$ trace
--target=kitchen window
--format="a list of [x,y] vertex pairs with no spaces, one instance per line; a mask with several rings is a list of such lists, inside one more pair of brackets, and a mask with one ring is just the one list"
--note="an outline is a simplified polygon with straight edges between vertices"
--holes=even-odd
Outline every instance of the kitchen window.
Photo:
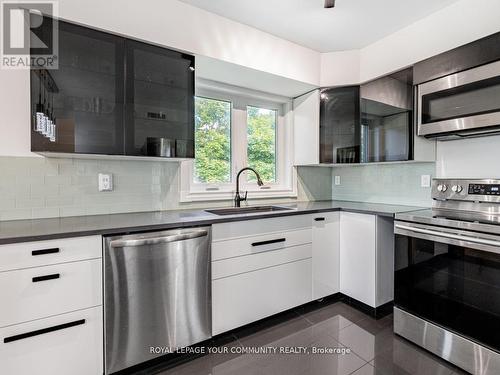
[[196,154],[193,177],[195,183],[226,183],[231,181],[231,102],[201,97],[195,97],[195,150]]
[[233,198],[235,189],[236,175],[240,169],[249,166],[258,171],[265,185],[258,187],[254,173],[243,173],[240,177],[240,191],[249,191],[249,198],[291,197],[296,195],[295,173],[292,163],[291,99],[273,96],[217,83],[216,87],[197,84],[197,95],[195,99],[195,161],[183,161],[181,169],[181,202],[212,200],[224,200]]

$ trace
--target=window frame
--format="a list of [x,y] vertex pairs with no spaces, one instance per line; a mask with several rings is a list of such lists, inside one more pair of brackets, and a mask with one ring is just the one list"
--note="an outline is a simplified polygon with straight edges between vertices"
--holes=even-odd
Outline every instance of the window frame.
[[185,202],[219,200],[225,200],[234,198],[236,174],[239,170],[247,165],[247,106],[272,110],[276,111],[275,141],[276,153],[276,167],[275,182],[259,187],[256,182],[247,181],[246,172],[240,176],[240,191],[248,191],[251,198],[297,197],[296,171],[293,165],[293,124],[292,99],[209,81],[203,81],[200,85],[198,81],[196,96],[229,102],[231,103],[231,126],[230,130],[231,142],[231,177],[229,183],[195,183],[194,178],[194,160],[185,161],[181,162],[180,195],[180,201]]

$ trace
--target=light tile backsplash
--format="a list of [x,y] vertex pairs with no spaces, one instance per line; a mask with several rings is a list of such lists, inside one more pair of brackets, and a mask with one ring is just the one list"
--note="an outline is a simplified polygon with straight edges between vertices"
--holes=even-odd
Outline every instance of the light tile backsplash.
[[[200,208],[232,205],[232,200],[189,203],[180,203],[179,181],[180,175],[179,163],[174,162],[97,160],[31,157],[5,157],[0,157],[0,221],[22,219],[56,217],[164,210],[188,208]],[[412,164],[374,165],[350,167],[298,167],[298,200],[325,200],[332,199],[426,206],[430,205],[430,189],[420,187],[420,175],[427,174],[434,175],[434,163],[414,163]],[[110,192],[98,192],[98,173],[113,173],[114,190]],[[294,202],[293,198],[280,199],[258,200],[259,204]],[[333,184],[333,177],[340,174],[342,183],[339,187]]]
[[332,173],[330,168],[320,167],[297,167],[298,183],[298,191],[299,199],[306,200],[330,200],[332,195],[331,173]]
[[[232,205],[232,200],[212,202],[179,203],[179,192],[180,164],[175,162],[95,160],[60,158],[26,157],[12,157],[2,156],[0,160],[0,221],[22,219],[73,216],[115,213],[223,206]],[[314,168],[299,169],[298,200],[329,199],[331,195],[331,175],[328,169],[319,173],[317,178],[311,178]],[[113,173],[114,187],[113,192],[98,192],[98,173]],[[282,203],[295,200],[288,199],[259,200],[259,203],[276,202]],[[302,179],[307,182],[302,186]]]
[[[392,204],[411,205],[427,207],[431,205],[431,189],[421,187],[421,175],[431,175],[431,179],[435,174],[435,163],[396,163],[392,164],[382,164],[336,167],[332,168],[332,199],[340,200],[359,201]],[[341,185],[334,185],[335,176],[340,176],[341,180]]]

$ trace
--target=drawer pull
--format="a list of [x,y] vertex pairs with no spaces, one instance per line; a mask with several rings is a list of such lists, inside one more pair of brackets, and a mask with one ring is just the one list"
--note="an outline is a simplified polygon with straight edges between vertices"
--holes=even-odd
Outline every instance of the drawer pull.
[[276,243],[284,242],[287,240],[284,238],[281,238],[277,239],[269,240],[257,242],[252,243],[251,245],[255,247],[255,246],[259,246]]
[[319,217],[314,219],[316,221],[325,221],[325,218],[323,217]]
[[32,256],[35,256],[49,254],[57,253],[61,250],[58,248],[51,248],[49,249],[33,250],[32,252]]
[[49,280],[58,279],[60,278],[60,274],[58,272],[57,274],[53,274],[41,276],[37,276],[32,278],[32,282],[38,282],[45,281]]
[[45,328],[29,332],[8,337],[4,338],[4,343],[8,343],[12,342],[43,334],[76,326],[81,325],[85,323],[85,319],[79,320],[54,326],[53,327]]

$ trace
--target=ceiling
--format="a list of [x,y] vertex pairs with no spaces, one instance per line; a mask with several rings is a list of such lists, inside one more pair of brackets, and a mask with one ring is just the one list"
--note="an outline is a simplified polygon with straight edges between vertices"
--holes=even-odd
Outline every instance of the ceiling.
[[256,28],[320,52],[329,52],[362,48],[416,21],[459,0],[337,0],[335,9],[323,9],[324,0],[179,0],[184,2]]

